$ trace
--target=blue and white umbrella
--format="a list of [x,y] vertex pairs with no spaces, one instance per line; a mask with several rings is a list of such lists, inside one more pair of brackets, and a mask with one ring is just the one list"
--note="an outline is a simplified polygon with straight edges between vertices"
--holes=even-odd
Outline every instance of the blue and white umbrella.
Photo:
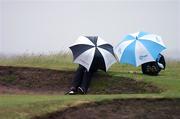
[[112,45],[111,45],[101,38],[97,36],[80,36],[73,45],[70,46],[70,48],[73,54],[74,63],[80,64],[83,65],[89,72],[89,68],[90,70],[92,64],[94,63],[96,67],[105,71],[107,71],[110,66],[114,63],[116,62],[116,58],[113,56],[115,56]]
[[159,53],[165,49],[166,49],[166,47],[163,42],[160,36],[157,35],[144,32],[138,32],[136,33],[127,35],[122,42],[119,43],[114,49],[116,55],[120,63],[125,63],[130,64],[136,66],[138,66],[144,63],[152,61],[155,61],[158,56]]

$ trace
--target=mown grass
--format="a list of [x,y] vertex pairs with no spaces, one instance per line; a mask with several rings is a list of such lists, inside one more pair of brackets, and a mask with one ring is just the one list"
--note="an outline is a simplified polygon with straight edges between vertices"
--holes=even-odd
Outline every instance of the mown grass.
[[[13,95],[3,94],[0,95],[0,119],[23,119],[30,118],[34,116],[43,114],[65,108],[75,105],[92,101],[100,101],[104,100],[109,99],[109,100],[117,98],[180,98],[180,62],[176,61],[168,61],[166,70],[161,72],[159,76],[152,76],[142,75],[140,67],[137,68],[130,65],[116,63],[109,69],[108,74],[117,77],[128,77],[133,78],[137,80],[143,80],[146,82],[150,82],[164,89],[163,93],[157,94],[128,94],[106,95],[84,95],[86,96],[78,95],[74,96],[60,95],[35,95],[31,94],[27,95],[19,95],[11,94]],[[56,55],[43,56],[45,55],[33,56],[28,56],[26,55],[17,57],[7,58],[0,58],[0,66],[16,66],[37,67],[62,70],[76,70],[77,65],[72,63],[72,56],[65,54],[54,54]],[[107,85],[100,82],[96,82],[99,84],[95,84],[91,87],[96,87],[101,86]]]

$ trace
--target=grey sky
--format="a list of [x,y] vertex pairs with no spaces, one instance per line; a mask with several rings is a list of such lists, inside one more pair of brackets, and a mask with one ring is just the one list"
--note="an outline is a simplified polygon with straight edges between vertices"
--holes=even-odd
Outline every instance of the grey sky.
[[86,1],[70,0],[67,1],[57,0],[1,0],[0,13],[0,17],[1,53],[6,54],[38,53],[53,53],[61,51],[69,51],[68,46],[74,42],[79,35],[97,35],[101,37],[113,45],[115,45],[122,40],[125,35],[139,31],[145,31],[157,34],[161,36],[167,47],[167,50],[163,52],[167,57],[180,58],[177,54],[180,54],[180,40],[180,2],[177,0],[122,0],[112,1],[108,0],[104,1],[103,0],[95,1],[96,0],[91,1],[85,0]]

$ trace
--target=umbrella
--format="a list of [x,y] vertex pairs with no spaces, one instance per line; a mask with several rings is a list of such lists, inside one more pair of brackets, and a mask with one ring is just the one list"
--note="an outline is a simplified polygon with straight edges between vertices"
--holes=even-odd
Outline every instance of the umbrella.
[[145,32],[138,32],[136,33],[127,35],[122,42],[121,42],[116,46],[114,50],[116,55],[118,58],[119,62],[124,63],[130,64],[136,66],[138,66],[144,63],[152,61],[156,61],[156,59],[161,51],[162,51],[166,48],[160,36],[153,34],[152,34]]
[[113,47],[104,40],[101,38],[97,36],[80,36],[77,40],[70,48],[73,54],[73,58],[74,62],[75,63],[83,65],[89,72],[89,68],[90,69],[92,64],[95,63],[98,68],[103,70],[106,71],[107,71],[110,66],[114,63],[116,62],[116,60],[114,56]]

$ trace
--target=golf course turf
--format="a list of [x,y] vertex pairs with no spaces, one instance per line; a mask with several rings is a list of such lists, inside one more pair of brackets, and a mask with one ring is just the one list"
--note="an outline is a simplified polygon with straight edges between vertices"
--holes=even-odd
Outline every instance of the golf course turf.
[[72,62],[70,57],[55,55],[55,56],[21,57],[6,59],[0,59],[1,68],[0,69],[0,119],[66,119],[77,119],[81,118],[94,119],[104,118],[109,119],[179,119],[180,117],[180,77],[180,63],[175,61],[171,62],[167,62],[167,70],[160,72],[160,76],[152,76],[142,75],[140,68],[136,68],[129,65],[115,64],[111,67],[107,73],[99,72],[94,75],[92,81],[89,91],[87,95],[63,95],[68,90],[74,74],[76,67]]

